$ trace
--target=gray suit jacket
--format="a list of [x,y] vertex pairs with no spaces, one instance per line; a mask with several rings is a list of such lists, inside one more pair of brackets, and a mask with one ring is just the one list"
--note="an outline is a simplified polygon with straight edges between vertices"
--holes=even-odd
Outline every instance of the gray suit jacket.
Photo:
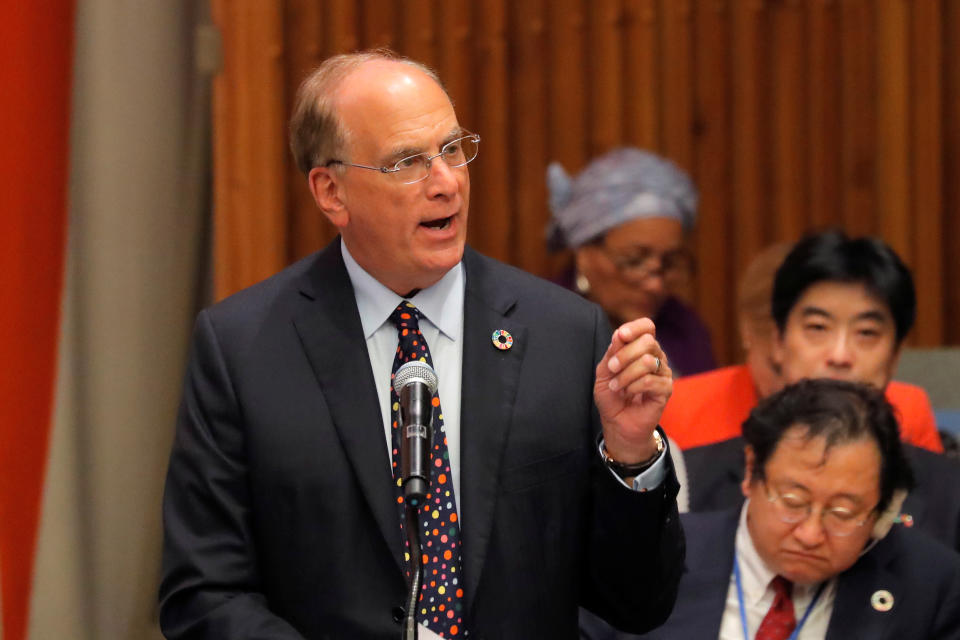
[[[323,251],[199,314],[164,496],[164,576],[161,588],[161,626],[169,638],[249,639],[397,638],[406,586],[403,576],[403,549],[378,400],[353,292],[337,240]],[[592,397],[594,369],[609,341],[610,329],[600,309],[575,295],[467,249],[464,259],[466,277],[461,426],[461,511],[466,619],[471,638],[575,638],[579,603],[640,631],[662,622],[672,608],[683,557],[683,539],[674,499],[678,486],[671,467],[660,490],[637,494],[618,484],[600,464],[595,444],[599,423]],[[507,329],[516,340],[509,351],[494,349],[490,337],[495,329]]]
[[[896,525],[888,535],[840,576],[826,640],[957,640],[960,636],[960,556],[921,532]],[[687,536],[687,567],[681,582],[677,603],[669,620],[660,628],[641,636],[617,632],[594,616],[584,615],[581,638],[592,640],[670,639],[687,640],[715,640],[718,636],[731,574],[736,532],[740,510],[739,506],[725,511],[683,514],[682,518]],[[895,606],[887,612],[876,611],[871,604],[871,595],[880,588],[892,592]]]

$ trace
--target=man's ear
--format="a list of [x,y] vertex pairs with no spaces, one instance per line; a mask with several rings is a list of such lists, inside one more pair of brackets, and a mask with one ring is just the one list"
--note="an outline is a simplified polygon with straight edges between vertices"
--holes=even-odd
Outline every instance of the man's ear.
[[341,196],[341,190],[340,177],[336,170],[328,167],[315,167],[308,173],[308,186],[317,206],[332,223],[339,228],[346,226],[349,221],[349,213]]
[[750,498],[750,490],[752,482],[752,471],[755,459],[755,452],[749,444],[744,447],[744,476],[741,485],[741,490],[745,498]]

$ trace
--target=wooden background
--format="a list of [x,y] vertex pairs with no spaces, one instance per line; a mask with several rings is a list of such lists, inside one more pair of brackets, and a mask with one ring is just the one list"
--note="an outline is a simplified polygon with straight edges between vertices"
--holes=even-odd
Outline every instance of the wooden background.
[[853,234],[877,234],[888,240],[914,271],[919,295],[918,321],[910,342],[920,345],[960,344],[960,22],[960,1],[938,0],[213,0],[214,15],[223,37],[224,64],[215,86],[215,292],[219,298],[265,277],[326,243],[334,234],[313,203],[287,149],[286,124],[294,92],[303,76],[329,54],[385,45],[437,68],[454,100],[462,126],[482,135],[480,157],[470,166],[473,185],[469,242],[481,251],[541,275],[555,274],[564,260],[546,253],[543,240],[547,217],[545,165],[555,159],[574,172],[599,153],[626,143],[661,152],[689,171],[701,190],[700,220],[692,242],[699,263],[690,295],[713,333],[718,360],[729,363],[739,355],[733,309],[735,279],[755,252],[772,241],[796,239],[807,230],[838,225]]

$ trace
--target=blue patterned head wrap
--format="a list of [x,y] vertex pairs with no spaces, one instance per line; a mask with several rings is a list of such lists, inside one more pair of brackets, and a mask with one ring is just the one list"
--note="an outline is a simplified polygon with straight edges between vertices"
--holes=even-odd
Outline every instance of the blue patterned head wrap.
[[571,178],[559,163],[551,163],[547,169],[547,182],[552,216],[547,232],[550,249],[575,248],[602,236],[611,229],[636,218],[666,217],[678,220],[687,232],[695,225],[698,196],[696,188],[687,174],[671,162],[653,153],[634,148],[620,148],[594,159],[576,178]]

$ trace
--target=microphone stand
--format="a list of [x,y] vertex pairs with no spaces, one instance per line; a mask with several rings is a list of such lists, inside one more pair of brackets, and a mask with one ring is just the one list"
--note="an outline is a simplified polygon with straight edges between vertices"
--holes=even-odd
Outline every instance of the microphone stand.
[[418,640],[418,626],[416,620],[416,608],[423,577],[422,555],[420,545],[418,514],[420,506],[420,501],[416,499],[405,501],[405,512],[406,516],[405,527],[410,550],[411,569],[405,619],[404,617],[402,640]]

